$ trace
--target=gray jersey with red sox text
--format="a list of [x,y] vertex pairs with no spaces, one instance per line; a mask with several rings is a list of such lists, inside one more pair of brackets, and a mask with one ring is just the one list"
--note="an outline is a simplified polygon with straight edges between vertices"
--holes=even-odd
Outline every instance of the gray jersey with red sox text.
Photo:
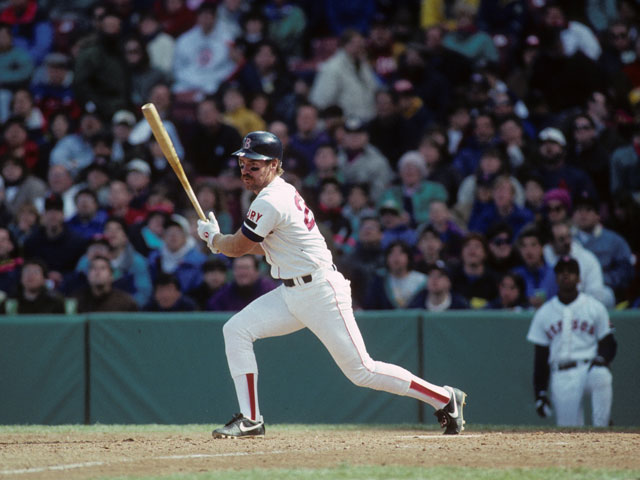
[[548,301],[538,310],[534,316],[527,336],[527,340],[537,345],[548,346],[550,351],[549,364],[552,365],[571,361],[590,360],[597,356],[598,342],[612,331],[607,310],[602,303],[587,294],[580,293],[576,299],[568,305],[563,303],[556,297]]
[[267,261],[271,266],[271,277],[286,279],[303,276],[322,268],[331,268],[333,262],[331,254],[322,235],[317,227],[312,213],[294,187],[278,177],[273,180],[268,186],[261,190],[250,206],[242,227],[243,234],[250,239],[261,244]]

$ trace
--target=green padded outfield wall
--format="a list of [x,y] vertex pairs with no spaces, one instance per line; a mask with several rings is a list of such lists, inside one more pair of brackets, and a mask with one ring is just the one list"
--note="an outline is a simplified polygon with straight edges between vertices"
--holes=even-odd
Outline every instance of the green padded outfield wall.
[[[0,424],[125,423],[199,423],[220,424],[238,409],[226,362],[221,329],[229,314],[136,314],[30,317],[0,317]],[[468,422],[482,424],[552,424],[552,420],[540,420],[534,413],[531,382],[533,347],[525,339],[531,315],[496,312],[461,312],[432,314],[416,311],[360,312],[356,315],[370,354],[374,359],[398,364],[436,384],[457,384],[469,392]],[[262,412],[270,423],[398,423],[435,422],[431,408],[413,400],[354,386],[343,376],[319,341],[305,329],[291,335],[257,341],[256,352],[260,369],[260,400]],[[616,425],[640,426],[640,412],[636,400],[640,392],[640,311],[612,313],[619,346],[614,365],[614,403],[612,416]]]
[[0,316],[0,424],[76,424],[85,422],[85,318],[78,316]]

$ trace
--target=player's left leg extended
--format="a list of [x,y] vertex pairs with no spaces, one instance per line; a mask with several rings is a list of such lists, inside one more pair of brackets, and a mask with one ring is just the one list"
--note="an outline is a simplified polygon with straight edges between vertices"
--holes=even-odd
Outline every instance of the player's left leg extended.
[[416,376],[404,368],[395,365],[374,360],[369,356],[352,310],[350,284],[339,272],[325,271],[322,275],[314,276],[314,281],[310,284],[292,288],[284,292],[284,297],[291,311],[320,339],[345,375],[356,385],[414,398],[430,404],[437,410],[440,422],[446,429],[445,433],[454,434],[462,431],[464,422],[462,412],[466,394],[458,389],[434,385]]
[[608,427],[610,423],[610,419],[613,395],[612,386],[612,375],[609,369],[604,366],[592,366],[587,373],[586,392],[591,395],[592,417],[592,425],[598,427]]

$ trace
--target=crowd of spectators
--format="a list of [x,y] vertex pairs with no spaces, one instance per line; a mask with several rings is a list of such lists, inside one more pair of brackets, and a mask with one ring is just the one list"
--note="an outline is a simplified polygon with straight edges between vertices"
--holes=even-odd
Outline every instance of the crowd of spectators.
[[0,309],[13,312],[237,310],[276,285],[261,258],[212,255],[197,237],[195,214],[140,112],[146,102],[155,103],[204,211],[214,210],[224,234],[237,230],[252,196],[243,190],[232,154],[249,131],[266,129],[277,134],[284,145],[284,178],[296,186],[310,206],[340,269],[352,282],[354,306],[360,309],[420,308],[435,311],[470,308],[535,309],[557,292],[552,268],[559,257],[571,254],[580,264],[581,288],[612,308],[638,308],[640,285],[636,258],[640,249],[640,1],[577,2],[557,0],[349,0],[68,0],[5,0],[0,5]]

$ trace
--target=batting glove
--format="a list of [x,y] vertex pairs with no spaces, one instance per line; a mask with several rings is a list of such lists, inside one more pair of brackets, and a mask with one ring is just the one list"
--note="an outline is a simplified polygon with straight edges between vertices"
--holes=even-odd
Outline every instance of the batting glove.
[[200,219],[197,222],[197,228],[198,236],[204,241],[205,241],[209,249],[214,253],[219,253],[219,250],[213,246],[213,242],[214,236],[220,232],[219,224],[213,212],[209,212],[208,217],[208,221],[204,221]]
[[551,405],[547,396],[545,392],[540,392],[537,397],[536,402],[536,411],[540,417],[545,418],[550,417],[552,413]]

